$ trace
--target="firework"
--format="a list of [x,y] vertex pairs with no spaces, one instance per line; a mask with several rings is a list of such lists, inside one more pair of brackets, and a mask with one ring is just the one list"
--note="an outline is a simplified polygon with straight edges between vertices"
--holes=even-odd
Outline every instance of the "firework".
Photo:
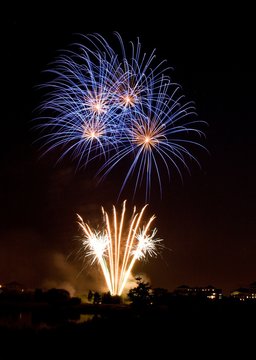
[[115,153],[126,132],[126,120],[141,109],[141,104],[147,105],[149,91],[154,96],[151,89],[166,78],[161,69],[161,63],[152,68],[150,66],[154,59],[154,51],[147,58],[146,54],[141,54],[141,45],[138,40],[137,44],[131,44],[132,51],[130,57],[126,54],[124,45],[119,34],[116,34],[120,44],[122,55],[120,61],[117,55],[104,38],[97,34],[83,37],[90,45],[74,44],[75,51],[66,51],[52,64],[52,68],[47,71],[53,79],[40,87],[48,89],[45,99],[39,107],[40,116],[39,117],[40,123],[39,128],[43,131],[40,139],[45,153],[61,146],[62,152],[61,158],[70,155],[78,161],[78,166],[84,166],[96,157],[104,155],[105,160],[111,152]]
[[116,117],[111,104],[112,101],[110,72],[111,64],[102,57],[95,58],[90,54],[81,49],[81,55],[70,52],[60,57],[54,65],[54,69],[47,71],[53,76],[53,80],[44,85],[49,89],[45,99],[39,108],[41,114],[39,118],[41,122],[39,127],[42,131],[41,139],[43,144],[44,153],[52,150],[57,147],[61,147],[62,151],[61,158],[70,155],[78,161],[78,166],[85,166],[90,160],[102,155],[106,158],[107,154],[118,143]]
[[78,222],[83,232],[83,239],[82,239],[85,256],[91,258],[91,263],[98,262],[102,270],[107,285],[111,295],[121,295],[124,289],[133,267],[136,261],[143,259],[147,256],[157,256],[158,249],[161,245],[162,240],[155,237],[157,230],[150,231],[151,224],[156,216],[151,216],[142,227],[144,213],[147,205],[144,206],[141,211],[137,212],[135,207],[131,218],[127,227],[127,221],[125,217],[126,209],[126,202],[124,200],[120,217],[119,216],[114,205],[113,207],[113,218],[111,219],[106,211],[102,208],[104,226],[101,232],[92,228],[78,215],[79,220]]
[[182,168],[189,170],[187,159],[195,161],[199,165],[198,161],[189,149],[194,146],[205,148],[194,140],[192,136],[194,134],[200,137],[204,135],[203,132],[196,128],[201,121],[191,119],[195,114],[195,108],[192,102],[182,103],[183,96],[178,96],[179,86],[173,90],[173,96],[166,100],[166,96],[169,86],[163,85],[160,91],[157,99],[149,99],[147,108],[131,117],[127,122],[126,137],[119,149],[118,153],[114,154],[99,170],[97,174],[102,176],[102,179],[112,171],[123,159],[127,158],[130,162],[130,166],[123,182],[120,192],[121,193],[130,177],[135,176],[135,181],[134,194],[139,186],[141,187],[144,180],[145,190],[145,198],[149,199],[152,180],[154,174],[158,181],[160,191],[162,194],[162,173],[166,172],[169,179],[171,178],[171,169],[177,172],[182,179]]
[[39,108],[41,112],[39,127],[42,131],[41,139],[45,153],[57,147],[61,148],[61,159],[68,155],[75,159],[78,167],[86,166],[90,162],[98,158],[103,159],[96,172],[99,181],[103,180],[106,176],[124,160],[128,167],[124,174],[119,196],[131,178],[135,178],[134,195],[138,189],[144,187],[146,200],[150,199],[150,191],[152,180],[156,177],[162,195],[162,178],[166,173],[170,180],[172,173],[177,172],[181,177],[184,169],[189,170],[188,161],[192,160],[198,162],[192,151],[195,146],[205,148],[197,141],[204,133],[199,129],[203,122],[196,119],[196,114],[194,104],[186,101],[181,93],[180,86],[172,82],[166,74],[168,68],[164,66],[164,62],[155,63],[155,50],[148,54],[142,52],[139,39],[127,49],[120,35],[116,33],[119,53],[98,33],[82,37],[85,44],[73,44],[74,49],[65,52],[52,64],[52,69],[48,71],[52,77],[51,81],[44,85],[49,90],[45,99]]

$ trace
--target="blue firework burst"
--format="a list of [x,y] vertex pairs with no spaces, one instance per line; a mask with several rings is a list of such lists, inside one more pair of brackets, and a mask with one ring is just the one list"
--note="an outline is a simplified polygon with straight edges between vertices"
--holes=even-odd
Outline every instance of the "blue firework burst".
[[57,147],[61,147],[63,151],[61,158],[69,154],[78,160],[78,164],[83,166],[96,157],[102,155],[107,156],[108,152],[117,145],[118,139],[115,135],[118,125],[116,121],[115,111],[112,106],[111,84],[110,83],[109,68],[112,65],[103,57],[99,57],[91,59],[89,54],[82,49],[80,54],[69,52],[59,57],[54,65],[54,69],[48,70],[53,76],[53,79],[45,85],[49,90],[45,99],[40,107],[41,116],[40,117],[41,122],[39,126],[43,131],[41,138],[43,145],[47,152]]
[[[141,103],[141,111],[130,117],[126,124],[126,135],[118,152],[105,162],[98,172],[102,179],[112,171],[123,160],[127,158],[130,163],[128,170],[124,177],[120,192],[121,194],[129,179],[135,177],[134,195],[141,186],[145,185],[145,197],[149,200],[152,179],[155,175],[157,179],[160,191],[162,194],[162,173],[165,171],[169,179],[174,171],[182,178],[182,172],[184,168],[189,172],[188,159],[200,164],[190,149],[195,146],[205,149],[195,138],[200,138],[205,135],[199,128],[203,121],[196,120],[196,114],[193,102],[184,102],[184,95],[179,95],[180,87],[176,85],[171,91],[170,88],[173,84],[166,84],[159,88],[158,97],[155,99],[148,95],[148,103],[145,108]],[[167,92],[172,94],[167,100]]]
[[160,192],[162,192],[162,171],[166,172],[170,179],[173,168],[182,176],[183,167],[190,171],[186,160],[191,159],[197,162],[190,149],[194,145],[202,147],[195,139],[193,134],[201,136],[202,132],[199,128],[202,122],[195,119],[195,109],[193,103],[185,101],[178,85],[172,82],[166,73],[168,69],[163,62],[157,63],[155,57],[155,50],[148,54],[142,52],[139,39],[135,42],[126,47],[120,35],[115,33],[118,45],[118,52],[99,34],[82,36],[83,44],[74,43],[71,50],[63,52],[51,66],[48,72],[52,79],[42,86],[47,88],[47,94],[40,107],[40,124],[42,145],[45,153],[58,147],[62,149],[61,158],[69,155],[77,161],[78,167],[84,166],[99,157],[104,157],[104,163],[100,168],[97,174],[102,180],[124,159],[130,161],[127,172],[124,176],[120,192],[122,192],[130,178],[135,178],[134,195],[140,187],[145,186],[145,197],[149,199],[152,180],[155,175],[159,185]]

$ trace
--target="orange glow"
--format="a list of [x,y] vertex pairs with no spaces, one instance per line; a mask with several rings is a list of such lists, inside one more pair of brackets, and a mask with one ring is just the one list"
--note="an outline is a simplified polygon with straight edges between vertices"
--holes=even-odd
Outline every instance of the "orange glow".
[[124,95],[126,96],[122,96],[122,102],[125,107],[132,106],[134,106],[135,102],[135,97],[131,95]]
[[146,150],[151,150],[156,147],[159,143],[164,141],[165,137],[163,133],[164,124],[158,124],[158,122],[153,119],[154,120],[147,121],[143,119],[137,122],[132,130],[133,130],[133,142],[139,146],[143,147],[145,151]]
[[103,104],[99,102],[96,102],[92,104],[91,109],[94,113],[100,114],[106,111],[107,110],[104,110]]
[[142,134],[136,134],[135,141],[135,143],[139,145],[140,146],[144,147],[146,149],[150,149],[151,147],[155,147],[158,142],[158,141],[154,135],[155,134],[148,132],[150,133]]
[[95,122],[88,124],[84,124],[83,129],[83,137],[89,140],[97,139],[104,135],[104,129],[105,129],[104,125],[97,121],[93,121]]
[[99,115],[103,113],[106,113],[108,108],[107,98],[105,97],[100,93],[96,94],[89,91],[88,90],[88,94],[84,97],[85,104],[88,109],[93,113],[97,115]]

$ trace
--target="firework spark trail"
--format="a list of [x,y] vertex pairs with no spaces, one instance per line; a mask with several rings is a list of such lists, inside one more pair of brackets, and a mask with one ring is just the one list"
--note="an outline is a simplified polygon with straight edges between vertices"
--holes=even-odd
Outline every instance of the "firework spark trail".
[[109,242],[109,238],[105,235],[91,230],[88,224],[85,224],[82,218],[78,215],[79,222],[78,223],[82,229],[85,235],[85,239],[83,241],[84,250],[88,250],[88,256],[92,256],[92,265],[97,259],[102,269],[108,287],[111,293],[113,292],[112,283],[110,277],[109,270],[106,263],[104,256],[107,247]]
[[[155,216],[152,216],[148,222],[143,232],[141,237],[135,236],[136,232],[134,230],[134,235],[131,240],[132,240],[129,246],[130,251],[128,252],[129,256],[133,254],[130,261],[126,262],[126,266],[124,268],[123,277],[122,275],[121,281],[121,285],[119,290],[120,294],[121,294],[123,290],[128,279],[132,269],[135,263],[135,261],[139,259],[139,255],[141,251],[142,251],[149,254],[149,255],[153,254],[148,252],[148,244],[151,243],[151,247],[152,246],[156,249],[158,242],[159,244],[159,239],[155,239],[151,236],[147,236],[147,232],[151,223],[155,218]],[[134,240],[136,237],[137,243],[132,251],[133,247]],[[144,242],[144,236],[148,237],[148,243]],[[138,227],[139,226],[140,218],[137,222]]]
[[104,223],[104,227],[102,232],[91,229],[89,225],[84,223],[83,219],[78,215],[78,222],[84,234],[83,240],[83,245],[85,252],[85,256],[92,257],[92,264],[97,260],[101,267],[107,285],[111,295],[121,295],[123,291],[136,261],[145,258],[147,255],[156,257],[158,248],[161,247],[161,239],[155,238],[156,232],[155,228],[150,234],[150,226],[155,217],[154,215],[148,220],[141,230],[142,219],[147,205],[145,205],[139,213],[134,210],[129,227],[126,232],[124,231],[125,225],[126,201],[123,202],[121,217],[119,221],[117,212],[115,206],[113,206],[113,227],[111,227],[108,213],[102,208]]

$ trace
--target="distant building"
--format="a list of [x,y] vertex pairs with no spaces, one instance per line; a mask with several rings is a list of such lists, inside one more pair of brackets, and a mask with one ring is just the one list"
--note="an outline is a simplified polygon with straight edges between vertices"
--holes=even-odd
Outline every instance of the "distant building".
[[174,294],[183,296],[187,296],[190,295],[190,290],[191,288],[187,285],[183,285],[179,286],[175,289]]
[[11,292],[20,293],[24,292],[25,288],[23,287],[25,286],[15,281],[11,282],[10,282],[3,285],[1,285],[1,290],[4,292]]
[[230,295],[233,298],[238,299],[241,301],[246,301],[255,300],[256,302],[256,282],[254,282],[250,284],[248,288],[239,288],[231,292]]
[[212,300],[218,300],[222,298],[222,290],[210,285],[203,287],[191,287],[186,285],[182,285],[178,287],[175,289],[174,294],[181,296],[195,296]]

